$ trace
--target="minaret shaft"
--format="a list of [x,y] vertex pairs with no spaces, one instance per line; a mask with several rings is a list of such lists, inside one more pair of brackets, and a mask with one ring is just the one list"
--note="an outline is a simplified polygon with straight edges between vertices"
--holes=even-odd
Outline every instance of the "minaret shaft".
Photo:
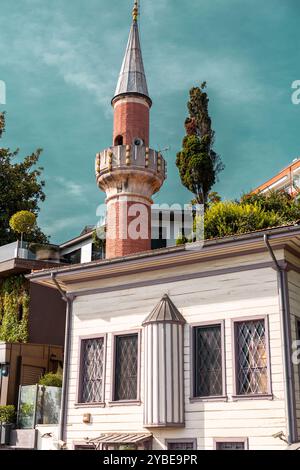
[[114,102],[114,116],[113,139],[113,144],[116,145],[120,142],[124,145],[132,145],[136,139],[140,139],[148,148],[149,144],[150,114],[149,103],[142,97],[133,97],[127,96]]

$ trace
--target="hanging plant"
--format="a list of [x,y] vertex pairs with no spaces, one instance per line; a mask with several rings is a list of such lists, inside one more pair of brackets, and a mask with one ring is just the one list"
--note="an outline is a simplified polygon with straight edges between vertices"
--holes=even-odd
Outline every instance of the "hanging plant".
[[29,305],[29,301],[28,284],[23,275],[19,276],[13,276],[4,280],[0,288],[0,340],[6,342],[19,342],[24,343],[28,341],[28,327]]

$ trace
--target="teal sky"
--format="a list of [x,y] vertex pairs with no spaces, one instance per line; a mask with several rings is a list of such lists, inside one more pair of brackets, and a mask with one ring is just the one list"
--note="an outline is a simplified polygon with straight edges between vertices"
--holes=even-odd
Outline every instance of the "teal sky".
[[[225,198],[233,198],[263,182],[300,155],[300,107],[291,103],[291,83],[300,78],[300,37],[299,30],[300,0],[142,0],[140,27],[145,68],[153,104],[151,119],[151,147],[157,149],[171,148],[165,155],[168,162],[168,179],[154,202],[188,202],[192,195],[181,186],[175,163],[176,153],[180,148],[184,132],[183,123],[187,114],[186,105],[189,88],[207,80],[211,114],[216,135],[216,149],[221,155],[226,166],[215,189]],[[21,157],[41,146],[44,150],[41,158],[46,184],[47,201],[42,205],[39,223],[55,243],[77,236],[85,225],[96,223],[96,207],[104,201],[104,195],[96,187],[94,173],[94,154],[112,144],[112,112],[110,103],[116,84],[128,36],[133,0],[15,0],[11,2],[0,0],[0,79],[7,83],[7,104],[0,108],[7,111],[7,130],[1,146],[21,147]]]

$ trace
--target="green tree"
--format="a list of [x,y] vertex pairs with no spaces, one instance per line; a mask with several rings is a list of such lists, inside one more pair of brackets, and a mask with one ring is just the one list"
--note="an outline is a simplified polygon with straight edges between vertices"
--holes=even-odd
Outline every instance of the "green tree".
[[36,223],[36,215],[33,213],[29,211],[20,211],[16,213],[10,218],[9,223],[10,227],[13,231],[21,234],[21,244],[23,240],[23,234],[25,234],[29,235],[33,230]]
[[190,99],[188,103],[189,116],[185,122],[186,135],[183,140],[182,149],[177,155],[176,162],[183,185],[195,195],[196,202],[200,204],[206,204],[209,192],[217,180],[218,175],[224,168],[221,158],[213,149],[215,134],[213,130],[208,108],[209,101],[207,93],[205,91],[206,81],[199,87],[195,87],[190,90]]
[[[21,162],[17,163],[13,160],[19,155],[19,150],[12,151],[8,148],[0,148],[0,246],[15,241],[15,234],[11,229],[9,225],[9,220],[16,212],[23,211],[29,211],[37,216],[39,212],[39,204],[45,200],[45,195],[43,189],[45,183],[39,179],[43,169],[37,166],[41,152],[40,148],[30,155],[25,157]],[[48,239],[39,227],[35,226],[34,230],[27,236],[27,241],[33,241],[43,243],[47,242]],[[4,113],[0,113],[0,139],[5,130],[5,118]]]
[[220,202],[221,202],[222,199],[218,192],[214,191],[208,194],[208,203],[210,204],[214,204]]

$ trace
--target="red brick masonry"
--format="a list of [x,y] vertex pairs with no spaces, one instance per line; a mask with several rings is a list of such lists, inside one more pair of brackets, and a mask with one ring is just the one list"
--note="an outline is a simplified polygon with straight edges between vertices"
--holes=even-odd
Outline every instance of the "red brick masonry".
[[149,107],[145,101],[145,104],[134,102],[127,102],[125,101],[116,105],[114,112],[114,127],[113,140],[114,144],[116,136],[123,136],[123,145],[132,145],[135,138],[139,138],[143,140],[144,143],[148,148],[149,144]]
[[[128,255],[150,250],[151,248],[151,206],[140,202],[120,202],[117,198],[114,202],[110,202],[108,206],[107,215],[106,251],[106,258],[109,259]],[[130,207],[134,215],[130,214]],[[136,207],[131,207],[136,204]]]

